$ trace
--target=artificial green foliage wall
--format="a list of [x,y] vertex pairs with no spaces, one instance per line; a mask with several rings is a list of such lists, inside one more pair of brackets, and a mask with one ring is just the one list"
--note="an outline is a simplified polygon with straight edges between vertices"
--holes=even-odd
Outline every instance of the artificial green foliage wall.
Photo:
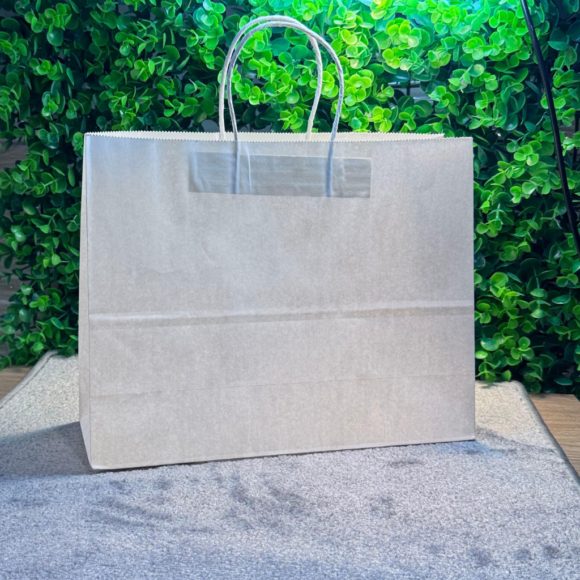
[[[228,3],[196,0],[61,0],[0,0],[0,137],[10,142],[23,141],[29,146],[29,154],[16,168],[0,174],[2,253],[5,267],[23,282],[0,326],[11,353],[1,364],[29,364],[50,348],[72,355],[77,347],[77,314],[79,222],[83,132],[109,130],[199,131],[217,116],[217,81],[226,48],[241,25],[254,15],[281,13],[297,18],[331,40],[343,63],[347,85],[341,131],[442,132],[449,136],[473,136],[475,147],[475,280],[478,377],[487,380],[522,379],[530,389],[580,393],[580,321],[579,260],[570,242],[547,113],[518,0],[310,0],[239,0]],[[242,53],[242,71],[235,76],[235,103],[239,122],[254,130],[271,126],[274,131],[304,131],[316,84],[314,59],[304,37],[292,31],[275,30],[256,34]],[[553,66],[556,104],[562,126],[572,126],[580,106],[580,64],[576,61],[580,29],[577,0],[536,0],[534,18],[545,55]],[[337,90],[334,65],[327,63],[317,129],[328,131]],[[580,177],[573,147],[580,143],[580,133],[564,139],[571,189],[577,192]],[[415,101],[408,93],[418,87],[431,99]]]

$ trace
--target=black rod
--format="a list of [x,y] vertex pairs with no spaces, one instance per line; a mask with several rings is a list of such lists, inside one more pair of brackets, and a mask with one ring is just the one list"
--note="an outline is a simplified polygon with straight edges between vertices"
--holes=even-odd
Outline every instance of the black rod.
[[[575,115],[575,119],[574,132],[577,133],[579,129],[579,119],[578,112],[576,112]],[[577,156],[578,148],[576,147],[574,148],[573,161],[573,168],[574,168],[577,162]]]
[[558,168],[561,178],[562,188],[567,209],[567,213],[570,226],[578,255],[580,256],[580,236],[578,232],[578,228],[577,219],[570,193],[565,167],[563,152],[553,96],[552,89],[552,79],[545,63],[527,4],[527,0],[521,0],[521,4],[531,40],[538,64],[541,78],[547,100],[548,108],[554,139],[555,150]]

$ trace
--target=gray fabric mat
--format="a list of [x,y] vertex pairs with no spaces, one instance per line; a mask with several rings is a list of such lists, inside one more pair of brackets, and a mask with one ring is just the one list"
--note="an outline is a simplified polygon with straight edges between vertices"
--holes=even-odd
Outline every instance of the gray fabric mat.
[[580,579],[580,495],[577,481],[519,383],[477,386],[478,441],[326,453],[97,473],[88,467],[78,423],[77,360],[53,356],[40,361],[36,374],[22,383],[10,397],[0,402],[0,579],[7,579],[253,579],[374,579]]

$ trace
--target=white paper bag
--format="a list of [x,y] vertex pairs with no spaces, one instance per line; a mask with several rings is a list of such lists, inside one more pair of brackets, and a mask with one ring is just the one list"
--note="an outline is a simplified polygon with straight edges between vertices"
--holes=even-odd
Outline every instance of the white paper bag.
[[96,468],[117,468],[316,451],[472,439],[474,435],[473,227],[472,140],[467,138],[447,139],[440,136],[336,133],[345,88],[339,59],[324,39],[289,17],[254,19],[235,39],[224,68],[221,97],[235,65],[234,51],[263,26],[289,26],[308,33],[321,68],[318,43],[329,51],[339,70],[340,92],[332,134],[311,133],[313,115],[306,135],[224,132],[223,97],[220,101],[220,133],[117,132],[86,135],[83,178],[79,352],[81,425],[91,465]]

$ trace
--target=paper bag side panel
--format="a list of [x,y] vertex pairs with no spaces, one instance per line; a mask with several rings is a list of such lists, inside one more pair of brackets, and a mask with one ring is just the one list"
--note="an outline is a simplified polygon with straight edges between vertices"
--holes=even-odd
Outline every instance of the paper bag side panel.
[[78,348],[79,366],[79,391],[80,421],[83,437],[89,458],[91,457],[91,428],[90,405],[90,342],[89,319],[89,295],[88,272],[88,232],[87,205],[90,170],[90,147],[91,137],[85,135],[84,146],[81,209],[80,244],[79,277],[79,344]]

